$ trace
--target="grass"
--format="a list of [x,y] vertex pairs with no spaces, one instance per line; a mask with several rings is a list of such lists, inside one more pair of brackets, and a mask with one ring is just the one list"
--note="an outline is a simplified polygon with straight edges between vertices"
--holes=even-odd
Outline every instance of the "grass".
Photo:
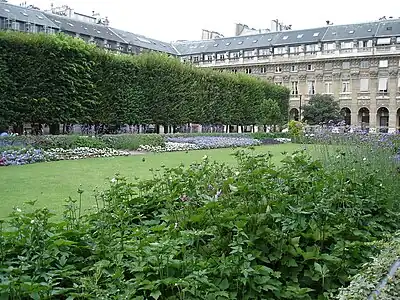
[[[16,206],[23,207],[24,202],[37,200],[37,207],[46,207],[58,215],[62,213],[65,200],[69,197],[78,198],[77,188],[83,189],[83,208],[88,209],[94,205],[94,199],[93,195],[95,190],[103,190],[108,187],[110,179],[117,173],[129,179],[136,177],[143,178],[150,178],[152,174],[149,169],[156,169],[163,165],[170,167],[176,166],[182,163],[186,165],[201,160],[204,155],[208,155],[210,159],[231,164],[235,164],[235,159],[231,154],[236,150],[228,149],[215,149],[186,152],[161,153],[124,157],[90,159],[75,161],[64,161],[43,163],[21,166],[13,166],[0,168],[0,218],[5,218]],[[272,152],[274,163],[279,163],[282,157],[281,153],[285,151],[290,153],[302,147],[296,144],[281,144],[256,147],[256,152]]]

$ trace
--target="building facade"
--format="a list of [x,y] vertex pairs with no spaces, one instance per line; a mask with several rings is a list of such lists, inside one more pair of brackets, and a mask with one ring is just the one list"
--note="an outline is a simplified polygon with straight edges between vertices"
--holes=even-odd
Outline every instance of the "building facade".
[[311,96],[318,93],[332,95],[339,103],[347,124],[374,132],[394,132],[400,130],[400,20],[389,19],[371,23],[331,26],[304,30],[292,30],[247,36],[218,39],[207,41],[187,42],[175,45],[183,62],[190,62],[201,67],[210,67],[218,70],[232,72],[243,72],[289,88],[291,92],[289,116],[293,119],[301,119],[302,107],[309,102]]
[[147,51],[156,51],[179,57],[182,62],[226,72],[243,72],[289,88],[291,92],[289,117],[293,119],[301,119],[302,107],[308,102],[313,94],[328,94],[333,96],[339,103],[348,125],[364,128],[372,132],[394,132],[400,130],[400,19],[391,19],[359,24],[341,25],[328,25],[314,29],[277,31],[218,38],[196,41],[183,41],[172,43],[166,43],[102,24],[98,24],[34,9],[29,9],[0,2],[0,28],[4,30],[17,30],[35,33],[39,32],[52,33],[60,32],[77,37],[110,51],[132,54],[137,54]]

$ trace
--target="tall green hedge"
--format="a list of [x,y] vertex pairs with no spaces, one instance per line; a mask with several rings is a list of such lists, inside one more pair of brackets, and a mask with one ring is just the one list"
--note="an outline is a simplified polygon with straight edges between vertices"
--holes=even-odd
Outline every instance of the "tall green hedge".
[[249,125],[256,124],[260,113],[259,106],[263,99],[270,98],[277,100],[281,104],[282,118],[287,116],[289,93],[288,89],[245,75],[228,74],[193,67],[182,63],[178,60],[162,54],[146,54],[135,56],[109,54],[80,40],[62,35],[29,34],[14,32],[0,32],[0,126],[16,125],[25,122],[48,124],[64,124],[79,123],[96,125],[107,124],[119,125],[126,124],[144,124],[177,125],[193,122],[207,124],[230,124]]

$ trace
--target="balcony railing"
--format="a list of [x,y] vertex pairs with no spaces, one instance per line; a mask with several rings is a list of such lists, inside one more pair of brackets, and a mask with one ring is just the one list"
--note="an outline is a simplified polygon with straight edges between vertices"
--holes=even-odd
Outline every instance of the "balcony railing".
[[332,50],[326,50],[315,52],[300,52],[280,54],[258,55],[251,56],[239,58],[240,57],[233,57],[222,60],[207,61],[203,61],[202,66],[212,66],[217,64],[220,65],[227,64],[225,65],[234,64],[244,64],[254,62],[277,62],[305,60],[312,60],[324,57],[341,57],[368,56],[380,55],[389,53],[388,51],[392,54],[400,54],[400,45],[394,45],[390,46],[382,46],[371,48],[355,48]]

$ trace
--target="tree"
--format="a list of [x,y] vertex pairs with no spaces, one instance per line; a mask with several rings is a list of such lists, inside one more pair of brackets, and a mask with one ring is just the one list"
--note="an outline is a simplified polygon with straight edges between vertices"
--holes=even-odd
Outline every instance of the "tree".
[[262,125],[264,125],[264,132],[267,125],[274,126],[274,132],[275,130],[275,126],[281,123],[282,119],[282,116],[280,107],[277,101],[270,99],[266,99],[264,100],[263,100],[260,106],[260,116],[259,120]]
[[322,124],[326,124],[332,121],[337,122],[342,120],[342,115],[341,117],[339,103],[330,95],[324,95],[318,94],[311,97],[309,104],[303,107],[303,118],[308,124],[313,125]]

